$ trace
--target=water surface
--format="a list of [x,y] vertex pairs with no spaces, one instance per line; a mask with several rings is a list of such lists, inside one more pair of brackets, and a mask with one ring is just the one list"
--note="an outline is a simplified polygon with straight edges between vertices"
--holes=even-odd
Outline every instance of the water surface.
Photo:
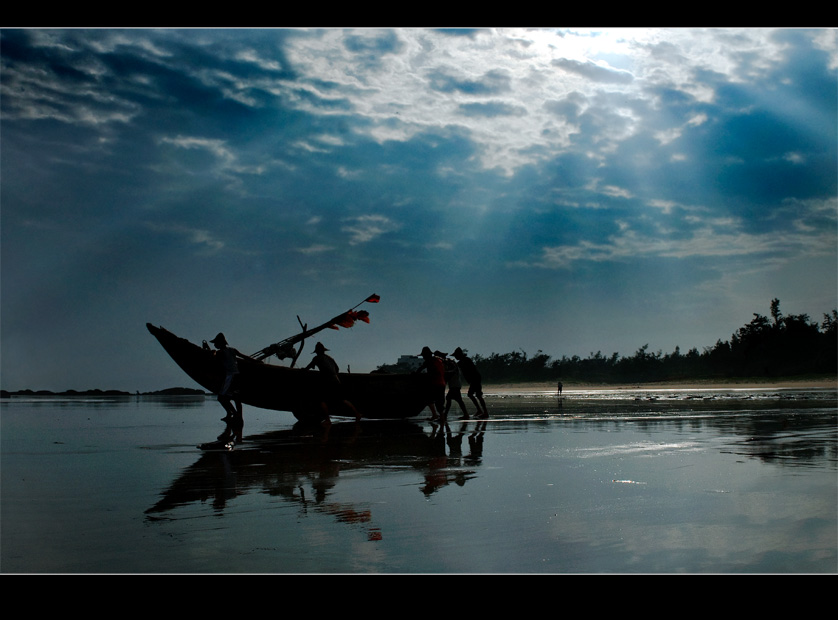
[[245,442],[232,452],[201,452],[195,447],[222,432],[221,408],[212,398],[11,398],[0,404],[2,475],[0,566],[2,572],[66,572],[483,573],[666,573],[835,572],[838,567],[838,450],[835,390],[616,391],[525,393],[488,396],[491,419],[431,424],[425,415],[406,421],[337,421],[327,430],[297,429],[290,414],[246,408]]

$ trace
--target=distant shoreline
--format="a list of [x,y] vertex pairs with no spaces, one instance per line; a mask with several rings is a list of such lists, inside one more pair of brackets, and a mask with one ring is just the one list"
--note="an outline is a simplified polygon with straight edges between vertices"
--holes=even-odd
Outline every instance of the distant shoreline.
[[[746,389],[805,389],[810,388],[821,389],[838,388],[838,377],[812,377],[810,378],[787,378],[765,379],[760,378],[722,379],[689,379],[641,383],[625,383],[615,384],[563,381],[563,393],[578,390],[601,390],[605,391],[620,390],[669,390]],[[558,382],[516,382],[514,383],[484,384],[484,392],[494,393],[515,392],[558,392]]]
[[121,397],[144,396],[205,396],[209,394],[203,390],[179,387],[149,392],[131,392],[115,390],[105,390],[95,389],[82,391],[70,390],[63,391],[33,390],[28,389],[15,391],[0,390],[0,397],[5,398],[25,396],[23,397]]
[[[563,392],[600,390],[604,391],[625,390],[694,390],[753,389],[823,389],[838,388],[838,377],[821,376],[806,378],[800,377],[768,379],[759,378],[723,379],[689,379],[642,383],[623,383],[617,384],[563,381]],[[148,392],[134,392],[95,389],[82,391],[70,390],[56,392],[44,390],[22,390],[14,391],[0,390],[0,398],[23,397],[124,397],[147,396],[213,396],[209,392],[199,389],[177,387]],[[512,382],[510,383],[486,383],[483,387],[485,393],[535,392],[558,393],[558,382]]]

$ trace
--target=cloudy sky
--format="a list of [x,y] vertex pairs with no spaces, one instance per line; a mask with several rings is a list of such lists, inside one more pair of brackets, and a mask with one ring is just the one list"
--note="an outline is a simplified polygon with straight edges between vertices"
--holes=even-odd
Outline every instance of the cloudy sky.
[[341,366],[364,372],[427,346],[451,352],[457,345],[482,355],[520,350],[551,355],[632,354],[646,343],[651,351],[702,349],[731,334],[779,297],[783,313],[808,313],[816,322],[838,305],[836,212],[838,59],[836,30],[770,29],[533,29],[329,29],[3,30],[0,147],[2,239],[2,388],[155,390],[190,383],[144,328],[151,321],[197,343],[223,330],[233,346],[248,354],[298,331],[297,318],[318,325],[376,292],[382,303],[366,306],[372,323],[321,335]]

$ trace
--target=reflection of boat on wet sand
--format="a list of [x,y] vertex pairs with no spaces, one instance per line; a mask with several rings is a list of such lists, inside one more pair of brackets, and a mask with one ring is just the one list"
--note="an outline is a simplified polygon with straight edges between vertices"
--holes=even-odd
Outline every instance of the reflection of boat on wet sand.
[[[356,423],[338,423],[322,427],[297,424],[293,429],[277,430],[249,437],[232,452],[205,452],[176,478],[155,505],[145,511],[148,519],[157,520],[183,506],[211,503],[216,510],[224,510],[228,503],[250,491],[266,494],[334,515],[340,521],[369,523],[370,511],[363,507],[330,501],[329,496],[344,473],[367,468],[378,468],[395,472],[413,471],[420,475],[417,485],[426,494],[450,483],[461,484],[474,476],[474,468],[481,460],[483,449],[469,454],[454,450],[451,443],[465,432],[465,428],[436,432],[428,435],[420,424],[408,420],[381,420]],[[469,428],[482,449],[482,428]]]
[[[265,348],[245,359],[239,359],[239,395],[243,404],[266,409],[292,412],[300,421],[322,418],[320,406],[321,396],[324,392],[322,377],[318,371],[308,371],[293,367],[301,352],[305,339],[326,328],[350,327],[357,319],[368,322],[367,313],[354,308],[313,329],[303,328],[302,333]],[[345,396],[365,418],[378,419],[411,417],[419,414],[430,401],[427,375],[378,373],[339,373]],[[147,324],[149,330],[179,366],[197,383],[214,394],[220,391],[224,374],[217,357],[208,349],[194,344],[162,328]],[[262,360],[274,354],[281,359],[292,357],[291,366],[269,365]],[[374,295],[364,300],[376,302],[379,298]],[[293,349],[299,343],[299,349]]]

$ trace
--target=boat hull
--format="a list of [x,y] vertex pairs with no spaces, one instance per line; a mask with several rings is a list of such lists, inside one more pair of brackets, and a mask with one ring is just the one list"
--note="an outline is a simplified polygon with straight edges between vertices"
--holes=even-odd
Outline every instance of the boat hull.
[[[310,421],[322,418],[321,397],[325,392],[319,372],[266,364],[257,360],[239,359],[239,396],[243,404],[264,409],[292,412],[297,419]],[[432,399],[430,385],[426,374],[354,373],[339,373],[346,399],[350,401],[364,418],[379,419],[407,418],[418,415]],[[164,328],[147,324],[147,328],[185,373],[205,389],[216,394],[220,391],[224,376],[223,368],[214,353],[175,335]],[[332,415],[349,415],[348,411],[337,412],[331,411]]]

